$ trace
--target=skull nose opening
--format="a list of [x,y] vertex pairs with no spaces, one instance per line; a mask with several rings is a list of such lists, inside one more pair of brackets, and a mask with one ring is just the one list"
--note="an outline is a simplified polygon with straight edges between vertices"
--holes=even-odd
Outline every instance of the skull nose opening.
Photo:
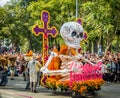
[[75,36],[78,38],[79,38],[79,35]]
[[81,33],[79,34],[81,38],[83,37],[83,33]]

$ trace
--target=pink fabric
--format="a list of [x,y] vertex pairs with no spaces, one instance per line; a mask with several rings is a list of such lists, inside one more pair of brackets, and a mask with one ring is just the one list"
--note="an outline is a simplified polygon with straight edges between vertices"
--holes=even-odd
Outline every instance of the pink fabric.
[[[76,64],[78,63],[72,62],[70,68],[71,68],[70,77],[70,86],[72,86],[72,82],[77,81],[92,80],[93,79],[94,80],[95,79],[102,78],[102,71],[101,70],[102,66],[102,62],[99,62],[93,66],[89,64],[84,64],[83,66]],[[73,73],[72,69],[75,68],[79,71],[77,71],[74,71]],[[80,71],[78,70],[82,70]]]

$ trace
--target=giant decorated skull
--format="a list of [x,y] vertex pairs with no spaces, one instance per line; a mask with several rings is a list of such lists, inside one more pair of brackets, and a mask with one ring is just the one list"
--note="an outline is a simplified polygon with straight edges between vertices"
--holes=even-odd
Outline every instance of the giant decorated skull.
[[76,48],[76,49],[80,48],[80,41],[82,41],[83,37],[83,30],[84,32],[83,28],[79,23],[75,22],[66,22],[68,23],[64,23],[61,28],[60,31],[60,33],[65,42],[69,47]]

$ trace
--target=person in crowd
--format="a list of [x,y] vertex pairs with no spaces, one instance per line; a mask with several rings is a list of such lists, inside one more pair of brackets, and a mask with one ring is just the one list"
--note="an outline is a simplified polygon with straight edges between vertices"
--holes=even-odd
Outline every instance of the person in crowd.
[[26,81],[26,85],[25,89],[30,89],[30,79],[28,66],[28,62],[26,62],[25,71],[25,75],[26,79],[25,77]]
[[2,45],[0,43],[0,56],[2,53]]
[[10,72],[11,80],[14,80],[15,71],[16,63],[16,58],[11,59],[13,58],[9,58],[8,63],[8,64],[10,68]]
[[105,60],[102,62],[106,65],[106,69],[104,74],[103,75],[103,79],[108,82],[112,82],[114,78],[113,72],[112,74],[110,70],[111,68],[111,62],[109,60]]
[[[37,85],[39,86],[41,81],[39,80],[41,80],[42,72],[40,71],[40,67],[38,66],[36,66],[37,68],[36,67],[37,71]],[[41,60],[40,62],[39,60],[40,59],[38,55],[36,58],[37,62],[38,60],[40,64],[41,64]],[[41,66],[42,68],[42,65]]]
[[37,91],[37,87],[36,89],[37,84],[37,80],[38,78],[37,77],[38,73],[37,75],[38,71],[40,71],[41,66],[40,62],[36,60],[36,57],[33,53],[33,56],[32,61],[31,59],[28,63],[28,67],[30,78],[30,87],[32,92],[36,93]]
[[27,66],[25,66],[29,63],[23,59],[21,62],[21,73],[23,73],[24,82],[25,81],[27,80],[26,77]]
[[120,83],[120,53],[118,53],[118,69],[119,81]]
[[7,59],[4,58],[4,61],[0,61],[0,81],[1,79],[0,84],[1,86],[5,86],[8,82],[7,73],[8,68],[7,65]]
[[118,57],[116,55],[114,59],[115,67],[115,81],[114,79],[115,82],[120,81],[120,66],[118,61]]

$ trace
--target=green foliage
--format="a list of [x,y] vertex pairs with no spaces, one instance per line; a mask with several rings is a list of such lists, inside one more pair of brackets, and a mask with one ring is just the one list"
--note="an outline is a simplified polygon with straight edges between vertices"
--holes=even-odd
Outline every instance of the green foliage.
[[[0,7],[0,39],[3,40],[3,38],[9,38],[13,44],[14,42],[16,46],[21,46],[23,51],[28,51],[26,50],[31,49],[35,51],[38,51],[42,49],[42,37],[41,35],[37,37],[33,35],[32,30],[33,25],[38,24],[42,27],[43,25],[41,20],[41,12],[42,10],[46,10],[50,12],[50,20],[49,27],[55,26],[57,29],[59,31],[62,24],[69,21],[74,21],[76,20],[75,16],[76,12],[76,0],[20,0],[20,2],[15,2],[15,0],[11,0],[11,1],[10,5],[9,3],[2,7]],[[94,41],[97,37],[99,43],[103,37],[104,42],[104,46],[108,46],[112,41],[115,46],[117,41],[119,46],[119,42],[117,40],[119,40],[119,38],[116,39],[116,36],[119,36],[120,28],[120,10],[119,12],[120,6],[120,1],[118,0],[78,0],[78,7],[79,17],[83,19],[83,25],[84,29],[88,32],[89,37],[88,41]],[[55,38],[49,37],[49,45],[51,46],[56,43],[58,45],[60,41],[60,43],[64,43],[63,39],[61,38],[60,34]]]
[[106,40],[106,48],[105,46],[106,50],[108,46],[109,49],[111,43],[114,39],[116,35],[116,32],[119,31],[120,25],[119,25],[120,12],[117,10],[120,8],[120,4],[119,0],[116,1],[112,0],[99,0],[95,1],[91,1],[83,2],[85,3],[81,4],[81,8],[80,10],[82,18],[83,18],[84,24],[83,24],[85,29],[88,31],[89,35],[89,40],[93,40],[94,41],[97,37],[100,41],[102,36],[104,39],[104,43]]
[[82,5],[82,9],[81,7],[82,13],[81,12],[83,19],[83,20],[85,24],[85,28],[88,30],[90,35],[92,35],[89,37],[98,37],[102,35],[100,34],[104,34],[102,33],[106,34],[110,31],[113,30],[113,29],[110,23],[111,19],[110,14],[111,9],[109,4],[107,4],[104,2],[99,2],[99,6],[98,4],[98,0],[97,2],[87,2],[83,4]]

